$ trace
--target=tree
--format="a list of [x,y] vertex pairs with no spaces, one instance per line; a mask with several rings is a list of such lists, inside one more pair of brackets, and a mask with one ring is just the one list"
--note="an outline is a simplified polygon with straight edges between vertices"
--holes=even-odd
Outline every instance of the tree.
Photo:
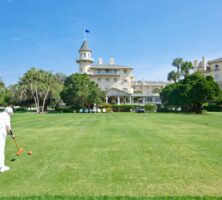
[[182,62],[181,69],[181,74],[185,77],[186,77],[190,74],[190,70],[193,69],[193,63],[188,61],[184,61],[186,62]]
[[[172,67],[173,66],[177,68],[177,73],[179,76],[180,72],[180,69],[183,62],[183,59],[181,58],[175,58],[172,63]],[[177,79],[179,82],[179,78],[180,78],[178,75]]]
[[0,106],[3,105],[5,105],[5,96],[6,90],[4,82],[0,79]]
[[189,100],[188,100],[193,107],[193,108],[196,113],[201,113],[203,104],[215,99],[221,95],[221,91],[218,84],[214,81],[212,77],[208,76],[206,78],[201,74],[198,72],[186,77],[184,80],[184,84],[187,84],[190,89],[189,91],[189,95],[188,96]]
[[63,102],[62,101],[60,94],[63,89],[65,80],[66,79],[66,75],[62,73],[56,73],[55,76],[55,80],[53,85],[51,89],[51,91],[49,95],[50,100],[49,104],[54,107],[54,106],[58,105]]
[[86,74],[76,74],[78,73],[70,75],[66,79],[64,85],[64,87],[61,93],[61,97],[62,99],[67,105],[77,109],[86,107],[91,108],[94,104],[98,104],[102,103],[102,99],[105,95],[98,86],[95,82],[91,81],[88,75]]
[[46,71],[40,69],[40,70],[33,68],[32,68],[26,72],[20,80],[19,84],[20,90],[20,95],[23,101],[25,100],[26,101],[31,98],[33,99],[36,107],[36,112],[39,113],[40,111],[43,112],[45,111],[47,107],[46,104],[47,100],[51,97],[49,96],[53,93],[53,89],[54,87],[54,91],[57,84],[59,82],[55,75],[50,72]]
[[187,75],[185,79],[180,81],[177,83],[171,84],[164,88],[160,95],[162,103],[166,106],[173,106],[178,108],[179,107],[184,111],[194,111],[197,113],[201,113],[203,104],[207,102],[215,99],[221,95],[221,91],[217,83],[215,82],[214,81],[212,77],[207,77],[205,78],[201,73],[197,72],[191,75]]
[[180,76],[178,72],[176,72],[173,70],[170,72],[169,73],[167,79],[169,81],[174,81],[175,84],[179,78],[179,76]]

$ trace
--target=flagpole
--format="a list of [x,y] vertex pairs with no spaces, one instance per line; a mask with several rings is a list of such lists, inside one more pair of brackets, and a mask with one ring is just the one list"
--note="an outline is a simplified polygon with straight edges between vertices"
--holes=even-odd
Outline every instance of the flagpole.
[[84,40],[86,40],[86,30],[85,32],[86,28],[84,28]]

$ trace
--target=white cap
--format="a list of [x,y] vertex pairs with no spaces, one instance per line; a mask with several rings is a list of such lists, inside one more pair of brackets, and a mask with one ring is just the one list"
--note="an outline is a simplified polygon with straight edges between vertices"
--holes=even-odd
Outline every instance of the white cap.
[[6,107],[5,111],[9,114],[13,114],[13,109],[10,107]]

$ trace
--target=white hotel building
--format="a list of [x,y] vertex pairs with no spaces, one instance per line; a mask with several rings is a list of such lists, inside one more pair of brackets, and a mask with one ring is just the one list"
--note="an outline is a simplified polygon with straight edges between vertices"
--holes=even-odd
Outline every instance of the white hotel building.
[[200,71],[203,75],[208,76],[212,76],[214,79],[219,85],[222,90],[222,58],[219,58],[212,60],[207,61],[205,57],[203,57],[201,62],[198,62],[198,60],[195,60],[194,63],[194,71]]
[[102,58],[99,58],[97,64],[93,64],[94,62],[92,55],[92,50],[90,49],[86,40],[84,40],[80,49],[79,50],[79,56],[76,61],[79,65],[79,73],[85,73],[90,75],[91,79],[97,83],[101,89],[106,92],[106,102],[112,102],[118,104],[141,104],[152,103],[159,104],[161,103],[159,94],[160,90],[166,86],[167,82],[159,81],[135,81],[133,75],[133,68],[129,66],[126,66],[115,64],[114,59],[110,58],[108,65],[104,63]]

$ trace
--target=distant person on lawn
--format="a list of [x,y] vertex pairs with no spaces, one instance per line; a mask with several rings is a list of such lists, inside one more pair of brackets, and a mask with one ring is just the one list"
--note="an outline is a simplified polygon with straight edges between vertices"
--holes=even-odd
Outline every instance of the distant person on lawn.
[[0,113],[0,172],[4,172],[10,169],[8,166],[5,166],[5,147],[7,131],[13,138],[14,136],[11,129],[11,122],[10,117],[13,113],[13,109],[11,107],[7,107],[4,112]]

